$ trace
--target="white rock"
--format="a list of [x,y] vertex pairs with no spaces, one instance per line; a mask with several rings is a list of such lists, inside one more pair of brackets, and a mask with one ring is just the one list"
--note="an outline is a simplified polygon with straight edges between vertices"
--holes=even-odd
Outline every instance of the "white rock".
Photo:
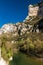
[[10,42],[13,44],[14,42],[14,40]]
[[25,22],[25,20],[22,21]]
[[8,65],[6,61],[2,58],[0,60],[0,65]]
[[1,47],[0,49],[0,65],[8,65],[8,64],[1,56]]
[[39,33],[39,29],[36,29],[36,32]]
[[32,27],[33,26],[28,24],[29,29],[32,28]]
[[28,29],[25,28],[21,29],[21,33],[25,33],[27,30]]
[[12,55],[9,59],[10,61],[13,60]]
[[0,31],[0,35],[3,34],[3,30],[1,28]]
[[32,7],[34,6],[30,4],[29,7],[33,8]]
[[26,18],[26,20],[29,20],[30,19],[28,15]]
[[2,26],[3,32],[4,30],[4,33],[10,32],[14,32],[18,29],[17,28],[14,24],[6,24]]
[[22,26],[20,24],[18,27],[18,30],[20,30]]

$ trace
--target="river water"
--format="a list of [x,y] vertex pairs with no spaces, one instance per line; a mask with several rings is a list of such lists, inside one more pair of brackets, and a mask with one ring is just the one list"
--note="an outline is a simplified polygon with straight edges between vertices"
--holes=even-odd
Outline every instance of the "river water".
[[29,57],[29,56],[22,53],[17,53],[19,54],[14,55],[14,57],[13,61],[10,62],[10,65],[43,65],[43,61],[35,58]]
[[[29,56],[24,54],[20,52],[18,54],[14,54],[13,60],[11,62],[10,60],[10,65],[43,65],[43,61]],[[7,64],[1,56],[1,48],[0,50],[0,65],[7,65]]]

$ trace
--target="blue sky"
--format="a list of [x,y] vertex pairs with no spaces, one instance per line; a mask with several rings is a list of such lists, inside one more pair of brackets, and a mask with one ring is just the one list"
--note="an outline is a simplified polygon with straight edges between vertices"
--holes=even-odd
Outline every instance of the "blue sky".
[[0,0],[0,28],[3,24],[8,23],[12,23],[21,22],[25,19],[28,14],[28,5],[31,4],[35,4],[39,2],[41,0]]

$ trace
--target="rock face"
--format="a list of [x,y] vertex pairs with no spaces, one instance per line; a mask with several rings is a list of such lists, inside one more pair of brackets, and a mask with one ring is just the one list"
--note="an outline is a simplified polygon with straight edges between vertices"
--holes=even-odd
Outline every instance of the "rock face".
[[[27,32],[27,31],[30,32],[31,31],[32,32],[32,30],[36,28],[37,29],[37,32],[40,32],[38,30],[42,28],[43,29],[43,25],[42,25],[43,24],[43,18],[40,19],[40,17],[39,18],[40,20],[37,19],[37,17],[36,18],[32,18],[32,21],[31,18],[30,19],[31,21],[29,22],[29,20],[25,20],[25,22],[19,24],[19,25],[16,25],[16,24],[6,24],[2,26],[2,28],[0,29],[0,35],[2,35],[3,33],[15,33],[15,35],[24,34],[25,32]],[[37,20],[41,22],[38,25]],[[34,26],[36,26],[34,27]],[[37,19],[37,20],[36,19]],[[34,20],[34,21],[33,21]],[[42,21],[41,20],[42,20]],[[36,24],[37,24],[37,25]]]
[[39,7],[40,6],[37,6],[29,5],[29,16],[37,16],[38,15]]
[[1,28],[0,31],[0,35],[3,34],[3,30]]
[[14,24],[6,24],[2,26],[2,31],[3,29],[4,33],[10,32],[14,32],[18,29],[17,28]]
[[43,2],[41,2],[35,5],[29,5],[29,11],[28,15],[31,16],[43,16]]

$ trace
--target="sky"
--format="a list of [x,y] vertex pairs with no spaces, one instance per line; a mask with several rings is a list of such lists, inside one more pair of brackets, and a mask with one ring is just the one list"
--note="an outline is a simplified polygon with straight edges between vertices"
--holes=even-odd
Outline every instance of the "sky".
[[8,23],[14,23],[21,22],[25,19],[28,14],[28,6],[31,4],[35,4],[41,1],[39,0],[0,0],[0,27],[5,24]]

